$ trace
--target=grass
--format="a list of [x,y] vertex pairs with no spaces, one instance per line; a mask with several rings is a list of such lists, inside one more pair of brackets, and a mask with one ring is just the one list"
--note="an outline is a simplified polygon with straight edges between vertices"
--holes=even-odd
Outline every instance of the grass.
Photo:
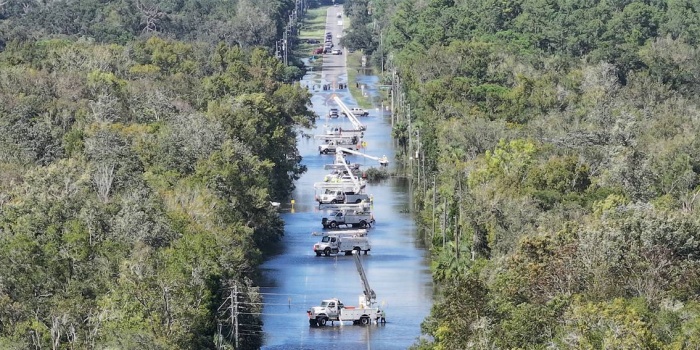
[[361,88],[356,86],[356,78],[360,71],[364,71],[369,74],[368,68],[362,68],[361,63],[363,52],[361,51],[356,51],[348,54],[346,50],[347,58],[348,85],[350,92],[361,108],[369,109],[374,107],[371,96],[363,96]]
[[[306,43],[306,39],[315,39],[322,42],[325,32],[325,26],[326,12],[329,6],[325,6],[318,8],[310,9],[304,17],[299,32],[299,44],[292,48],[291,53],[294,58],[299,59],[309,57],[313,55],[313,50],[322,44],[310,44]],[[316,55],[316,59],[312,62],[309,63],[313,70],[320,70],[323,63],[323,55]]]
[[317,39],[323,42],[325,31],[326,17],[328,6],[316,8],[308,11],[303,20],[299,35],[299,39]]
[[[376,103],[373,102],[373,96],[364,96],[360,87],[356,87],[356,78],[358,74],[371,75],[375,74],[374,69],[370,66],[369,57],[367,57],[367,68],[362,68],[362,60],[363,52],[360,50],[350,53],[346,49],[345,51],[347,62],[348,86],[351,94],[361,108],[370,109],[375,107]],[[350,28],[351,24],[350,18],[344,16],[344,28]]]

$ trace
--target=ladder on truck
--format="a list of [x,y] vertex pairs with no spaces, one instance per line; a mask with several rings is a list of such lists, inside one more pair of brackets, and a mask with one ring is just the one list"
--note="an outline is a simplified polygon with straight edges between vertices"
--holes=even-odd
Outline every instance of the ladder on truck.
[[365,229],[356,230],[358,229],[353,229],[351,230],[343,230],[331,232],[312,232],[313,237],[314,236],[332,236],[353,237],[361,237],[366,236],[368,231]]
[[364,202],[359,203],[339,204],[319,204],[319,209],[326,210],[332,210],[336,211],[343,210],[352,210],[357,211],[366,212],[370,211],[371,207],[371,203],[362,201]]

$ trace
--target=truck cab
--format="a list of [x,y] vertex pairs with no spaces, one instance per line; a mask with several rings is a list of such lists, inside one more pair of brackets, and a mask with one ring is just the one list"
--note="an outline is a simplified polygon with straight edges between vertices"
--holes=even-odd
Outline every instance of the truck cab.
[[334,298],[334,299],[323,300],[320,306],[316,306],[307,311],[312,325],[321,326],[325,326],[327,320],[337,320],[341,309],[345,307],[340,300]]

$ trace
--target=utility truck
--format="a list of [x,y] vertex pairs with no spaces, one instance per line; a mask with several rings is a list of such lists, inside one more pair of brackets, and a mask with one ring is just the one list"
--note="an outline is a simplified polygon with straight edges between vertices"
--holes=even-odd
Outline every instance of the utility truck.
[[374,305],[376,302],[376,294],[369,284],[360,259],[360,254],[353,254],[358,273],[360,276],[363,286],[363,295],[359,295],[359,306],[345,306],[338,298],[323,300],[320,306],[313,307],[307,311],[310,326],[315,327],[320,327],[324,326],[329,322],[351,322],[354,324],[368,325],[373,322],[380,323],[386,323],[385,312]]
[[325,192],[316,198],[319,204],[324,204],[328,203],[332,204],[341,203],[360,203],[364,201],[369,202],[370,200],[370,196],[364,193],[356,193],[353,191],[347,191],[330,189],[326,189]]
[[350,255],[354,252],[358,253],[362,251],[365,254],[372,249],[366,236],[367,230],[348,230],[340,232],[324,234],[320,242],[314,244],[313,249],[317,257],[322,255],[329,256],[335,254],[343,253],[346,255]]
[[[319,149],[319,154],[326,154],[333,153],[338,154],[336,153],[341,152],[340,149],[346,150],[349,148],[341,147],[339,146],[341,145],[345,145],[345,146],[349,145],[344,141],[332,140],[328,142],[328,143],[320,145],[318,149]],[[361,148],[359,144],[354,148],[358,149]]]
[[[366,181],[358,178],[354,173],[347,163],[344,162],[340,164],[345,168],[345,172],[342,173],[337,171],[333,174],[327,175],[322,183],[314,183],[314,188],[342,190],[343,192],[347,192],[351,191],[355,193],[359,193],[366,185]],[[351,190],[347,189],[351,187]]]
[[[367,110],[360,108],[352,108],[350,109],[352,113],[352,114],[358,117],[366,117],[370,114],[369,113]],[[345,113],[343,110],[342,115],[346,116],[346,111]]]
[[342,210],[333,211],[328,215],[322,219],[322,226],[325,228],[329,228],[334,229],[340,226],[359,228],[369,228],[375,221],[371,212],[360,209],[340,209]]

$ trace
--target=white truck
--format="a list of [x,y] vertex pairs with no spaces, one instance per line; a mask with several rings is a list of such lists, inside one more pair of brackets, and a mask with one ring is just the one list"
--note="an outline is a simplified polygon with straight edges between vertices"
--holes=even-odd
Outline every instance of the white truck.
[[331,212],[328,216],[322,218],[322,227],[334,229],[342,225],[347,227],[360,228],[369,228],[374,222],[373,216],[369,211],[355,210],[339,210]]
[[[354,116],[359,117],[365,117],[369,116],[369,112],[367,110],[360,108],[354,107],[356,108],[350,108],[350,110]],[[341,112],[343,116],[347,116],[345,111],[344,111],[342,112]]]
[[333,322],[337,321],[341,323],[345,321],[349,321],[355,324],[369,325],[373,322],[380,323],[378,322],[386,323],[385,312],[377,307],[372,306],[376,303],[376,294],[371,288],[368,281],[360,260],[359,254],[353,254],[358,272],[361,278],[364,290],[362,295],[359,296],[359,307],[345,306],[338,298],[323,300],[320,306],[313,307],[307,311],[310,326],[315,327],[321,327],[326,325],[328,321]]
[[356,193],[352,191],[347,191],[330,189],[326,189],[324,193],[317,197],[317,201],[321,204],[352,203],[360,203],[364,201],[369,202],[370,200],[370,196],[364,193]]
[[317,256],[321,256],[321,254],[327,255],[343,253],[348,256],[354,252],[358,253],[363,251],[365,255],[371,248],[368,239],[365,234],[339,233],[337,234],[328,234],[322,237],[321,241],[315,244],[314,245],[313,250]]
[[[350,321],[354,324],[369,325],[373,322],[385,322],[385,315],[383,311],[378,308],[362,306],[357,307],[353,306],[346,306],[337,298],[322,300],[321,306],[316,306],[307,311],[310,326],[317,327],[323,327],[329,322],[336,322]],[[365,298],[360,295],[360,302]]]

